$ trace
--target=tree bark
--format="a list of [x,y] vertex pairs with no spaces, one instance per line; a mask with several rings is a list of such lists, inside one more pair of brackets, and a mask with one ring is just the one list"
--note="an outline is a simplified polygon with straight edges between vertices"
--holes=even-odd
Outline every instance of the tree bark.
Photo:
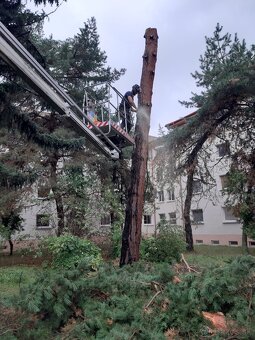
[[10,246],[10,250],[9,255],[12,256],[13,254],[13,246],[14,248],[12,240],[10,237],[8,241]]
[[148,28],[145,33],[145,37],[146,41],[145,50],[143,57],[143,67],[141,79],[141,93],[138,98],[138,107],[137,120],[135,130],[135,147],[132,155],[131,178],[131,184],[128,193],[125,221],[122,237],[122,246],[121,251],[120,266],[134,262],[139,260],[139,253],[141,237],[141,230],[143,213],[144,201],[145,179],[147,165],[148,151],[148,140],[150,124],[151,106],[152,92],[157,54],[157,45],[158,39],[157,30],[154,28]]
[[194,176],[195,166],[192,166],[188,171],[187,181],[186,186],[186,194],[184,206],[184,223],[185,233],[187,248],[188,251],[192,251],[194,250],[193,241],[193,237],[191,223],[190,215],[191,205],[193,190],[193,180]]
[[61,195],[59,192],[57,185],[57,169],[58,157],[53,155],[50,158],[50,179],[51,187],[53,192],[54,198],[56,204],[57,216],[58,220],[57,225],[57,233],[56,231],[57,236],[59,236],[63,233],[65,225],[64,220],[65,215],[64,212],[63,200]]
[[244,227],[242,229],[242,247],[243,251],[245,254],[249,254],[248,243],[248,239],[247,234]]
[[247,207],[250,207],[250,212],[249,214],[245,214],[245,217],[243,218],[242,237],[242,247],[243,251],[245,254],[249,254],[248,244],[248,240],[247,229],[249,229],[249,223],[253,221],[254,212],[253,211],[253,205],[251,201],[251,197],[253,189],[253,183],[248,183],[247,194],[245,201],[245,205],[246,203]]
[[198,155],[202,148],[204,144],[212,134],[215,129],[225,120],[226,120],[232,112],[228,112],[223,114],[219,118],[214,120],[212,124],[210,124],[208,130],[206,130],[198,140],[195,145],[195,146],[189,154],[185,165],[188,173],[187,177],[186,190],[186,194],[184,206],[184,212],[183,216],[184,218],[185,238],[186,236],[187,250],[190,251],[194,251],[193,236],[190,217],[191,206],[193,191],[193,180],[195,171],[197,164],[197,159]]

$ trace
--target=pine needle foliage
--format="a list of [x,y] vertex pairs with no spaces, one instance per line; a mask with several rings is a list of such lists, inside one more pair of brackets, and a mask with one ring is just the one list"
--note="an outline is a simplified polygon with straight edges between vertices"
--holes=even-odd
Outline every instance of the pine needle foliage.
[[8,166],[0,163],[0,186],[9,188],[16,187],[20,187],[25,184],[33,183],[37,177],[37,175],[36,174],[32,172],[31,174],[23,174]]
[[213,154],[211,146],[217,137],[222,142],[227,142],[231,147],[231,157],[242,150],[247,154],[254,148],[255,114],[254,116],[255,85],[255,45],[247,46],[245,40],[240,40],[236,33],[233,38],[230,33],[224,33],[221,25],[217,24],[212,36],[206,38],[205,54],[200,57],[200,69],[192,74],[200,93],[193,93],[189,101],[180,102],[188,108],[192,108],[193,114],[185,117],[181,126],[175,125],[166,138],[165,149],[162,148],[158,163],[163,173],[167,179],[179,176],[187,176],[184,215],[187,242],[191,251],[193,249],[192,230],[189,216],[193,190],[192,184],[194,176],[198,177],[202,183],[215,185],[212,162]]
[[[240,330],[237,339],[252,339],[255,332],[254,288],[255,260],[253,256],[241,256],[219,267],[208,269],[199,274],[184,274],[180,283],[175,285],[172,281],[174,271],[169,264],[154,264],[143,262],[121,268],[116,268],[110,264],[106,264],[99,268],[98,272],[91,272],[87,262],[80,263],[76,269],[57,271],[45,270],[29,285],[22,287],[21,294],[18,305],[21,309],[36,315],[33,327],[24,327],[15,334],[19,337],[22,333],[22,338],[35,338],[47,331],[48,338],[57,339],[61,336],[71,339],[166,339],[165,332],[170,329],[174,331],[177,339],[201,339],[205,337],[222,340],[228,338],[231,334],[233,326]],[[231,329],[224,333],[217,333],[213,336],[208,333],[208,326],[202,315],[202,311],[217,312],[223,312],[231,321]]]
[[172,284],[168,285],[166,294],[171,301],[171,308],[168,308],[166,322],[171,327],[177,328],[181,334],[189,336],[195,332],[201,332],[204,326],[202,315],[202,311],[217,312],[222,312],[240,325],[245,327],[250,331],[254,331],[255,312],[254,307],[255,298],[251,293],[254,290],[255,258],[251,256],[241,256],[224,266],[204,271],[200,276],[191,275],[187,276],[178,286]]
[[51,328],[56,329],[63,325],[75,311],[74,308],[79,308],[79,302],[75,300],[78,294],[82,294],[85,284],[84,277],[90,270],[88,265],[85,260],[78,268],[73,270],[60,272],[48,271],[41,272],[38,276],[37,280],[31,285],[23,288],[21,291],[21,302],[22,308],[24,308],[31,313],[40,313],[45,322],[50,321],[51,325]]
[[58,149],[65,150],[80,150],[84,147],[85,143],[85,138],[68,139],[70,140],[61,138],[56,135],[44,132],[42,129],[29,118],[27,114],[16,113],[15,118],[15,122],[19,129],[22,134],[26,135],[27,139],[31,140],[39,146],[47,149],[60,150]]
[[[70,338],[85,339],[112,339],[118,334],[122,335],[121,339],[128,339],[135,331],[141,339],[164,339],[160,324],[157,326],[161,316],[146,314],[143,309],[145,301],[149,301],[155,293],[151,287],[151,281],[156,281],[160,284],[162,276],[162,270],[166,271],[166,265],[158,265],[157,267],[144,263],[128,268],[115,268],[111,265],[105,265],[97,272],[91,272],[88,263],[83,262],[75,269],[59,272],[48,270],[41,273],[35,281],[30,285],[22,288],[19,305],[23,309],[38,315],[39,321],[34,328],[34,335],[42,327],[42,323],[53,331],[60,330],[71,318],[75,318],[75,327],[70,334]],[[169,272],[172,273],[169,265],[167,265]],[[149,326],[150,322],[154,323]]]

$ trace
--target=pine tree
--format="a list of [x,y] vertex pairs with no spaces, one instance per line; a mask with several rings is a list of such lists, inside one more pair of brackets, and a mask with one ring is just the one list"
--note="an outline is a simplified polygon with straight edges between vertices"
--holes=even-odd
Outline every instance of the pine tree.
[[[50,72],[75,100],[81,106],[84,94],[84,88],[88,83],[92,85],[99,82],[107,82],[116,80],[124,73],[123,69],[119,71],[106,66],[107,56],[100,48],[95,19],[91,18],[74,38],[70,38],[63,41],[56,41],[52,38],[47,39],[43,37],[41,28],[44,15],[33,14],[22,6],[20,1],[13,2],[12,16],[8,17],[6,13],[11,9],[7,1],[2,5],[6,11],[2,13],[4,23],[9,27],[14,27],[11,32],[19,38],[19,31],[24,37],[21,41],[39,62]],[[32,89],[22,82],[8,66],[3,63],[0,66],[4,71],[5,79],[2,83],[2,90],[0,94],[4,100],[0,110],[0,118],[6,125],[19,130],[27,138],[41,147],[41,157],[46,168],[56,204],[58,216],[58,235],[63,232],[65,225],[64,205],[62,193],[59,186],[58,172],[58,164],[66,157],[73,160],[77,163],[79,158],[78,153],[87,154],[89,149],[93,154],[93,150],[87,141],[85,149],[85,139],[78,136],[73,131],[69,131],[63,128],[63,123],[58,114],[44,101],[34,94]],[[103,87],[98,91],[93,91],[93,95],[98,99],[105,98],[107,88]],[[0,172],[4,173],[5,166],[0,167]],[[34,1],[38,4],[47,1]],[[58,4],[58,1],[48,1],[52,3]],[[85,162],[83,156],[80,165]]]
[[218,137],[222,140],[227,142],[231,145],[235,145],[233,152],[233,156],[242,150],[247,153],[254,148],[254,130],[255,123],[254,108],[255,88],[254,84],[255,76],[255,67],[254,60],[255,48],[253,44],[249,50],[244,40],[240,41],[236,34],[233,41],[229,33],[223,34],[222,27],[218,23],[212,38],[206,37],[206,50],[204,56],[200,56],[200,71],[196,71],[193,76],[196,81],[197,86],[202,88],[201,94],[194,94],[190,100],[181,102],[188,107],[197,107],[196,114],[183,126],[176,129],[169,134],[167,145],[168,154],[172,164],[174,159],[178,165],[177,173],[185,174],[189,176],[187,183],[186,212],[185,227],[187,235],[188,247],[191,251],[193,249],[192,238],[192,232],[189,215],[190,213],[190,204],[192,196],[192,172],[201,173],[205,175],[208,170],[206,167],[198,167],[199,164],[206,164],[201,160],[205,154],[210,155],[210,148],[207,142],[210,137]]

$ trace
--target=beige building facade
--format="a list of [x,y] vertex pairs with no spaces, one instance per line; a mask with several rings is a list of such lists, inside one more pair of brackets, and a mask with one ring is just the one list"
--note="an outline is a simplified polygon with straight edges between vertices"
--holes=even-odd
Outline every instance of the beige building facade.
[[[191,212],[192,227],[194,244],[242,246],[242,224],[234,215],[230,208],[225,206],[226,197],[223,193],[224,185],[226,185],[226,176],[229,168],[228,151],[228,146],[216,139],[210,144],[211,154],[210,163],[214,180],[214,186],[208,187],[198,180],[194,180],[194,185]],[[157,192],[156,197],[154,202],[150,204],[145,204],[143,223],[142,228],[143,234],[148,235],[153,235],[156,231],[157,224],[163,219],[170,222],[170,224],[184,226],[183,212],[184,206],[186,181],[185,177],[180,177],[173,186],[165,184],[157,183],[155,159],[158,151],[162,147],[156,138],[151,138],[150,142],[148,168],[151,180]],[[248,239],[248,247],[255,247],[255,240]]]

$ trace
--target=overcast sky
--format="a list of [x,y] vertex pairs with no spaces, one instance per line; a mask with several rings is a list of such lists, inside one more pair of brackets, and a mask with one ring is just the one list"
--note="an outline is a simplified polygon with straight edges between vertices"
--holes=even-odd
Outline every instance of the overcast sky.
[[[93,16],[96,18],[101,49],[106,51],[108,58],[108,65],[116,69],[127,68],[126,74],[114,85],[120,92],[124,93],[136,83],[140,84],[142,68],[142,57],[145,46],[144,34],[147,27],[156,28],[159,36],[156,70],[153,90],[151,124],[150,134],[157,136],[159,127],[184,116],[193,111],[179,104],[178,100],[188,100],[193,92],[197,91],[191,74],[199,68],[199,56],[204,53],[205,45],[205,36],[212,36],[218,21],[223,27],[225,33],[237,34],[240,39],[245,39],[248,46],[255,43],[255,0],[129,0],[125,1],[119,0],[69,0],[62,4],[56,12],[51,15],[49,21],[45,23],[44,31],[46,35],[53,34],[54,39],[63,39],[74,36],[85,21]],[[50,12],[54,8],[46,7],[46,12]],[[27,1],[31,8],[31,3]]]

